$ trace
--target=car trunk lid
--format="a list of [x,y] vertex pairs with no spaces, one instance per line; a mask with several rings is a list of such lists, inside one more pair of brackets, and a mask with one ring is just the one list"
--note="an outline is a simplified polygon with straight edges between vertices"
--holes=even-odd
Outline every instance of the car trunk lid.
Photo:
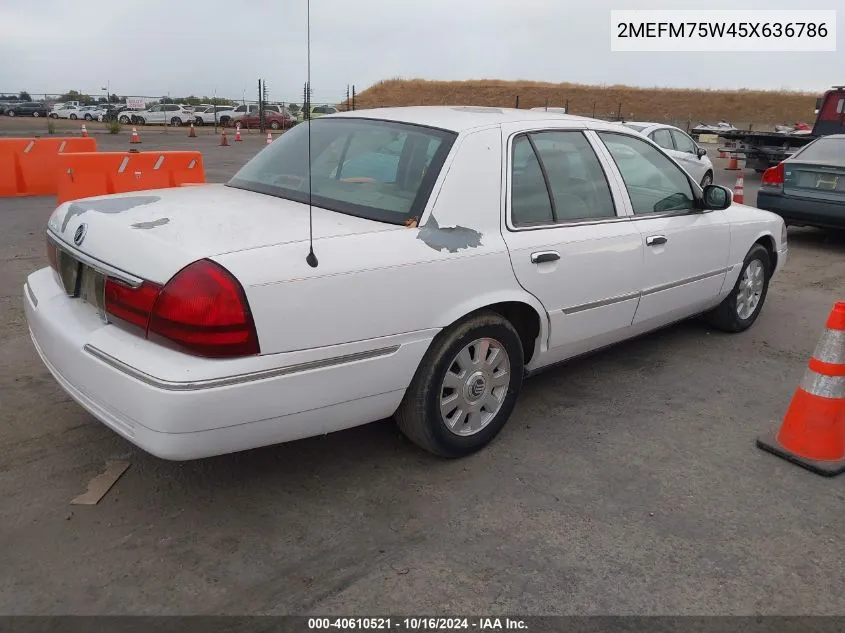
[[845,202],[845,165],[836,165],[811,161],[789,161],[784,164],[784,194],[799,197],[834,202]]
[[[168,189],[143,191],[84,199],[61,204],[50,218],[48,231],[66,251],[94,264],[101,263],[103,269],[114,269],[162,285],[183,267],[197,260],[227,253],[293,242],[306,242],[309,237],[309,220],[308,205],[271,196],[220,185],[200,185]],[[403,228],[313,207],[313,234],[315,240],[348,235]]]

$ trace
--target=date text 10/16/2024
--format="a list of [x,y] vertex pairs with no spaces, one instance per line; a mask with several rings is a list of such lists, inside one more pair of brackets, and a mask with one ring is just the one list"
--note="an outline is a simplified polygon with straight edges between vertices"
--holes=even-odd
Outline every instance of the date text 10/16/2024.
[[360,617],[330,618],[308,618],[308,630],[328,630],[335,629],[358,630],[399,630],[422,631],[475,630],[527,630],[527,625],[524,620],[511,618],[489,617],[468,618],[464,617],[449,618],[429,617],[403,617],[399,618],[383,617]]

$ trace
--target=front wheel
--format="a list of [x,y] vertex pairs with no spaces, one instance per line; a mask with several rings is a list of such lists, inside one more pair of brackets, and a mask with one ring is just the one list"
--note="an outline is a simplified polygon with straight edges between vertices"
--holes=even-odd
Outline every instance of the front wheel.
[[196,126],[203,126],[204,123],[202,118],[198,117],[196,117],[194,122]]
[[762,308],[766,298],[771,274],[771,261],[767,250],[759,244],[755,244],[748,253],[744,261],[737,281],[732,291],[718,307],[707,315],[707,320],[714,326],[724,331],[734,333],[745,331],[755,322]]
[[78,118],[76,114],[71,114],[69,118],[72,120],[77,120],[77,118]]
[[416,372],[395,415],[399,428],[413,442],[431,453],[450,458],[465,456],[481,449],[494,439],[509,418],[521,388],[524,370],[523,348],[518,334],[510,322],[490,310],[467,317],[439,334],[432,343]]
[[37,112],[33,112],[32,116],[35,118],[37,118],[41,115]]
[[280,124],[279,122],[274,120],[274,121],[271,122],[270,126],[273,130],[277,130],[280,128]]
[[713,184],[713,173],[708,170],[702,179],[701,184],[702,189],[709,185]]
[[92,115],[88,114],[87,113],[84,117],[86,121],[93,121],[93,119]]
[[52,114],[49,114],[49,117],[54,119],[58,119],[58,115],[54,113],[50,113]]
[[8,113],[8,116],[13,117],[15,116],[15,112],[12,110],[11,109]]
[[170,121],[171,126],[178,127],[182,125],[182,122],[181,118],[177,117],[173,117]]

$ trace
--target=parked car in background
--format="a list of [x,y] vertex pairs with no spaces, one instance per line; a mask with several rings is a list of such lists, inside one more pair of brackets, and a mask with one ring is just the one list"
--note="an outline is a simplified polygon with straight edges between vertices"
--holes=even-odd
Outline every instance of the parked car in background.
[[[337,114],[291,130],[259,152],[226,184],[118,194],[64,203],[49,216],[46,237],[49,265],[29,275],[21,292],[34,348],[62,388],[96,418],[140,448],[165,459],[194,459],[325,434],[393,416],[412,442],[436,454],[456,458],[480,450],[497,436],[511,415],[526,374],[702,313],[722,331],[737,333],[752,327],[764,306],[770,281],[788,258],[784,222],[775,214],[732,202],[731,190],[713,184],[703,188],[660,147],[624,126],[578,117],[499,108],[414,107],[377,109]],[[313,231],[314,259],[309,253],[310,227]]]
[[189,111],[183,106],[176,104],[157,104],[147,109],[135,113],[132,122],[143,125],[148,124],[161,124],[179,126],[189,123],[194,120],[193,113]]
[[788,225],[821,227],[826,228],[845,229],[845,134],[835,134],[818,138],[775,166],[764,171],[757,197],[757,207],[780,215]]
[[653,141],[662,148],[671,156],[703,187],[713,183],[714,169],[705,149],[700,147],[691,137],[682,130],[676,127],[668,125],[648,122],[624,122],[623,125],[638,132]]
[[[288,129],[296,124],[295,118],[286,110],[281,113],[271,109],[264,112],[264,116],[266,126],[274,130],[283,129]],[[260,128],[260,117],[258,112],[245,115],[236,121],[230,121],[228,124],[234,126],[239,124],[242,128],[251,129],[255,129]]]
[[74,119],[78,118],[78,113],[81,107],[74,105],[63,105],[58,108],[54,108],[49,114],[50,118],[59,119]]
[[230,106],[219,105],[217,106],[209,106],[205,108],[195,109],[193,113],[195,125],[212,125],[216,123],[225,126],[231,118],[233,113],[233,108]]
[[81,107],[76,113],[76,118],[82,119],[88,121],[100,120],[106,114],[106,110],[104,105],[90,105]]
[[82,104],[78,101],[68,101],[66,102],[60,102],[54,103],[51,107],[50,112],[52,113],[57,111],[68,106],[73,106],[77,108],[81,107]]
[[[336,113],[339,111],[334,106],[326,105],[318,105],[310,107],[310,118],[313,119],[323,116]],[[305,116],[305,111],[301,109],[297,115],[297,121],[303,121]]]
[[43,117],[47,117],[49,113],[48,107],[42,102],[22,102],[7,108],[6,112],[7,116],[22,116]]
[[123,124],[137,123],[136,115],[144,111],[123,106],[123,108],[119,110],[116,116],[118,121]]

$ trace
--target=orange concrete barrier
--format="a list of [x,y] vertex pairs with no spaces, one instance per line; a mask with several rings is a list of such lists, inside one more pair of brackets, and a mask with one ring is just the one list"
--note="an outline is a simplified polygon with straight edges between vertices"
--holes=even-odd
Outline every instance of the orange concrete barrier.
[[204,184],[205,179],[202,155],[197,151],[175,151],[171,152],[98,152],[66,154],[61,155],[58,170],[58,183],[57,200],[58,204],[82,198],[118,193],[175,187],[187,184]]
[[22,138],[0,139],[0,196],[35,196],[56,194],[58,183],[57,173],[59,156],[63,153],[80,152],[85,151],[96,152],[96,138],[85,137],[51,138]]
[[2,138],[0,142],[0,197],[12,197],[25,195],[25,185],[19,157],[30,143],[34,143],[36,139],[20,138]]

